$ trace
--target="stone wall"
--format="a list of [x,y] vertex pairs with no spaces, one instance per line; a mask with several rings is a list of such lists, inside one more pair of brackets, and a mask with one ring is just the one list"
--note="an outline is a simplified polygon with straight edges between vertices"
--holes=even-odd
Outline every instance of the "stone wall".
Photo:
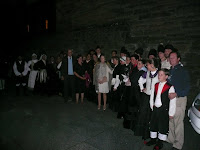
[[56,53],[60,50],[69,48],[73,48],[76,53],[86,53],[90,48],[94,48],[98,45],[102,46],[102,51],[109,57],[111,50],[116,49],[119,51],[122,46],[125,46],[132,53],[136,48],[140,47],[144,48],[146,53],[152,48],[157,48],[158,43],[165,43],[163,44],[171,43],[181,52],[182,58],[182,62],[187,69],[189,70],[191,78],[191,85],[192,87],[189,98],[190,103],[195,96],[195,95],[200,92],[200,65],[199,61],[200,55],[200,0],[129,0],[75,0],[71,1],[61,0],[56,0],[56,22],[57,30],[56,35],[50,35],[46,38],[48,42],[41,43],[39,39],[37,39],[41,47],[51,48],[50,53]]

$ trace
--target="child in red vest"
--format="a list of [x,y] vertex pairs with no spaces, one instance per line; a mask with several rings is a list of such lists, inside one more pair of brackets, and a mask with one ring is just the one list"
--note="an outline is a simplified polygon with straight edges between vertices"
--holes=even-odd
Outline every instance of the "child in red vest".
[[163,146],[163,141],[166,141],[169,130],[169,119],[172,119],[175,113],[176,109],[176,98],[170,100],[168,97],[169,93],[174,93],[175,91],[174,87],[170,84],[167,81],[167,80],[169,76],[169,70],[167,69],[161,69],[158,74],[158,76],[159,82],[155,84],[155,88],[154,91],[152,91],[150,98],[150,106],[153,112],[152,113],[150,124],[150,134],[151,140],[145,144],[148,146],[155,145],[153,149],[156,150],[160,150]]

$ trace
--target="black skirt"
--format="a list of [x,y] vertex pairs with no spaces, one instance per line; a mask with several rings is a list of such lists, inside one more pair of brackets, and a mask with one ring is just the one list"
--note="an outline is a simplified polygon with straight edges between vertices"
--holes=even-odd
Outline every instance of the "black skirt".
[[84,93],[85,91],[85,80],[82,80],[76,77],[75,82],[75,92],[78,93]]
[[144,138],[142,139],[146,139],[150,137],[150,129],[149,131],[150,126],[151,112],[152,112],[151,110],[149,100],[150,102],[150,96],[144,93],[143,92],[141,99],[141,103],[139,112],[137,121],[135,125],[135,128],[133,130],[135,135],[137,136],[141,136]]

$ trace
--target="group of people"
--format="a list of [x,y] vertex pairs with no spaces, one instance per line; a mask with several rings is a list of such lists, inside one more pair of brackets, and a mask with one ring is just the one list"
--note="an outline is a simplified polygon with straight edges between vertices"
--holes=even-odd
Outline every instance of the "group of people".
[[100,110],[103,103],[103,111],[106,111],[108,105],[111,110],[117,112],[117,119],[124,119],[123,126],[133,130],[136,136],[141,136],[147,146],[155,145],[153,149],[158,150],[163,148],[163,140],[173,144],[173,150],[182,149],[184,141],[184,125],[183,123],[187,101],[187,97],[190,87],[189,75],[181,62],[181,57],[179,51],[170,44],[164,45],[160,44],[157,49],[151,49],[148,54],[148,58],[143,58],[143,48],[138,48],[132,55],[127,51],[125,47],[121,48],[119,57],[116,50],[112,51],[110,59],[106,59],[105,55],[101,51],[101,49],[98,45],[95,50],[90,50],[86,56],[78,55],[74,58],[72,49],[68,49],[67,53],[61,51],[56,60],[54,57],[50,57],[50,61],[47,63],[47,56],[43,53],[38,61],[37,59],[37,55],[33,53],[32,58],[27,64],[20,55],[13,67],[16,78],[16,91],[19,95],[19,88],[21,84],[24,89],[25,94],[26,92],[26,79],[28,79],[28,88],[31,89],[37,93],[39,92],[42,94],[46,92],[62,95],[66,103],[71,100],[79,104],[79,99],[83,104],[85,96],[89,101],[93,101],[97,103],[97,109]]

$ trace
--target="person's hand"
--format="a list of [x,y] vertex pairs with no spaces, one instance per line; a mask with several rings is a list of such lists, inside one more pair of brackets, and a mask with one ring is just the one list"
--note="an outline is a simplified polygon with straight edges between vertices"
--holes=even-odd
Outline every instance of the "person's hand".
[[86,78],[84,77],[80,78],[83,80],[86,80]]
[[64,76],[61,76],[61,80],[64,80]]
[[144,92],[146,91],[146,88],[145,88],[141,91]]
[[175,93],[169,93],[168,97],[170,98],[168,99],[172,99],[178,96],[177,95],[176,93]]
[[173,119],[173,116],[169,116],[169,119]]
[[113,91],[116,91],[118,89],[114,88],[113,87]]

